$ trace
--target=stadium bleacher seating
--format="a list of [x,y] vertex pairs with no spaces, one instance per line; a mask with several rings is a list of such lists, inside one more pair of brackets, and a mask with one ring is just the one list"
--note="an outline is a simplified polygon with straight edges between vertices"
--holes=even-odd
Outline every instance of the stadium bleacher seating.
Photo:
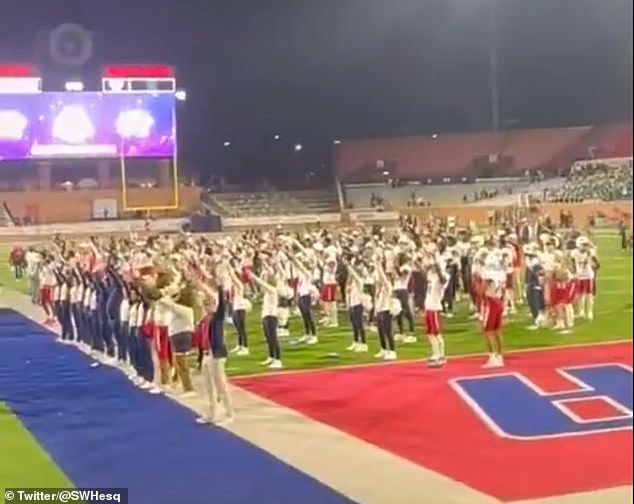
[[515,173],[520,173],[528,169],[541,169],[545,171],[554,171],[551,162],[556,155],[568,146],[577,142],[593,128],[587,127],[579,127],[575,128],[557,128],[549,129],[517,130],[501,133],[502,143],[500,150],[502,156],[512,157]]
[[343,141],[336,149],[334,158],[336,175],[344,182],[377,182],[386,176],[413,181],[423,181],[428,178],[448,177],[455,181],[464,176],[480,177],[489,175],[477,172],[484,163],[475,163],[483,158],[498,166],[497,176],[510,176],[522,174],[527,170],[538,170],[548,173],[558,173],[570,166],[575,160],[601,157],[632,156],[632,123],[613,124],[613,125],[505,131],[498,134],[486,133],[416,136],[400,138]]
[[272,216],[302,214],[339,212],[339,201],[335,192],[326,190],[280,191],[241,193],[216,193],[209,191],[203,192],[203,203],[210,212],[226,217]]
[[633,189],[633,181],[632,158],[616,162],[603,162],[599,159],[595,162],[578,163],[573,166],[564,184],[557,190],[550,189],[545,197],[552,202],[582,202],[592,200],[612,201],[632,199]]

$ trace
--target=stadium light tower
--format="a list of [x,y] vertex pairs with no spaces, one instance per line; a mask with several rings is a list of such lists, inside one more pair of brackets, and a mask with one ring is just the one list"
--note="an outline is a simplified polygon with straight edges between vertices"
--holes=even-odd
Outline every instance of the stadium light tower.
[[498,75],[499,71],[498,52],[498,29],[497,10],[498,2],[495,0],[487,0],[488,18],[488,34],[489,68],[490,92],[491,126],[493,132],[498,133],[500,124],[499,97],[499,86]]

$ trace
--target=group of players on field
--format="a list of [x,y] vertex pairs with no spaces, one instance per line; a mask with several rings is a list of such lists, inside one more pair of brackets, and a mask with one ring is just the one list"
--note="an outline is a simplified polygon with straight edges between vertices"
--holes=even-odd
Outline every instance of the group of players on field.
[[[247,314],[257,302],[268,357],[262,364],[276,370],[283,368],[281,339],[289,335],[289,318],[299,314],[304,334],[298,340],[307,345],[319,344],[319,326],[338,327],[342,303],[351,329],[349,352],[368,353],[367,331],[376,331],[380,347],[377,359],[397,360],[396,343],[409,344],[416,342],[415,313],[420,312],[431,351],[427,364],[435,368],[446,364],[443,319],[452,319],[455,302],[466,297],[474,319],[479,319],[490,355],[484,367],[503,367],[502,327],[504,318],[515,313],[519,304],[527,303],[533,320],[530,329],[550,327],[563,333],[571,331],[576,316],[592,319],[599,264],[595,247],[587,237],[571,231],[562,237],[544,227],[530,234],[520,225],[484,233],[447,226],[403,226],[391,230],[355,228],[340,230],[313,229],[301,233],[260,230],[223,238],[182,235],[170,236],[92,238],[84,243],[57,238],[45,247],[13,248],[12,259],[19,256],[35,302],[43,306],[48,324],[59,324],[61,342],[76,345],[94,358],[94,365],[104,364],[122,367],[137,386],[152,393],[178,389],[186,396],[194,392],[187,355],[197,353],[210,411],[199,419],[200,423],[231,421],[234,409],[226,383],[225,362],[229,353],[241,358],[249,355],[252,326],[247,324]],[[229,351],[224,340],[228,321],[237,335],[237,345]],[[224,403],[225,416],[220,421],[216,403]]]

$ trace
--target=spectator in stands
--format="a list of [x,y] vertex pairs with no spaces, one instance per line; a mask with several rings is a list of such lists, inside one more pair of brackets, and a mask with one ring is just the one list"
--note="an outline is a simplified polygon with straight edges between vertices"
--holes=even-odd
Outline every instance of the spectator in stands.
[[552,202],[581,202],[591,200],[613,201],[632,197],[632,161],[630,160],[616,166],[598,163],[594,164],[588,164],[578,163],[573,166],[562,188],[554,192],[546,192],[545,199]]

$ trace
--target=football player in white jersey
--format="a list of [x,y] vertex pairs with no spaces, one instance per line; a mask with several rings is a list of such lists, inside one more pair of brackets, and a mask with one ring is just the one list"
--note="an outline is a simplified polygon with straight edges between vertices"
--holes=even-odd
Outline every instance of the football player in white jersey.
[[576,242],[576,248],[571,251],[571,255],[574,275],[576,280],[577,308],[577,317],[586,318],[592,321],[594,313],[594,301],[596,290],[596,271],[599,265],[595,252],[589,240],[585,237],[579,237]]
[[427,284],[424,306],[424,317],[426,334],[430,343],[432,354],[427,364],[431,367],[440,367],[446,362],[445,351],[445,344],[441,327],[440,316],[443,307],[442,304],[448,279],[440,265],[436,263],[427,268],[426,274]]

